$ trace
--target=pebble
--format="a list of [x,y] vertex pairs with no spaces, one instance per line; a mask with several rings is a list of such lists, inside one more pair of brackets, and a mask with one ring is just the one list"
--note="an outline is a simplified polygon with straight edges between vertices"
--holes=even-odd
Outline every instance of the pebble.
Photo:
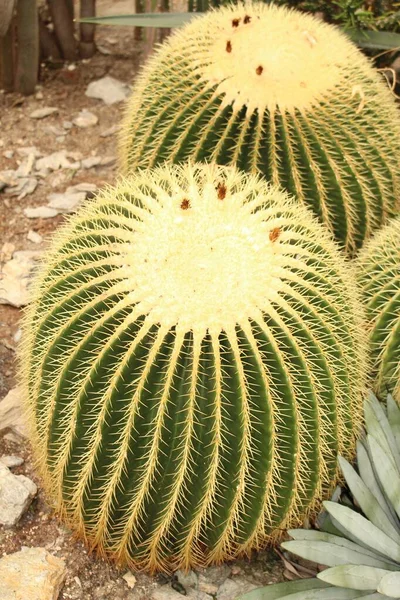
[[45,218],[43,219],[55,217],[59,213],[56,209],[45,206],[39,206],[37,207],[28,207],[24,209],[24,213],[26,217],[31,219],[36,218]]
[[128,85],[110,76],[106,76],[98,80],[91,82],[86,89],[85,95],[89,97],[103,100],[104,104],[110,105],[124,101],[130,94],[130,89]]
[[3,156],[8,159],[12,159],[14,155],[14,151],[10,150],[3,152]]
[[3,263],[8,261],[12,259],[13,254],[15,250],[15,246],[13,243],[9,242],[5,242],[1,248],[0,253],[0,262]]
[[68,130],[72,128],[73,127],[73,123],[70,121],[63,121],[62,125],[64,129],[67,129]]
[[22,404],[22,393],[21,388],[18,386],[9,391],[7,395],[0,402],[0,431],[9,428],[20,436],[27,437],[27,426],[26,419]]
[[43,237],[38,233],[33,230],[29,230],[27,236],[27,240],[32,242],[33,243],[38,244],[42,243],[43,239]]
[[133,589],[135,586],[137,581],[135,576],[129,571],[122,576],[122,577],[125,581],[130,589]]
[[16,475],[12,474],[8,467],[7,467],[0,462],[0,524],[7,526],[12,526],[16,525],[28,508],[37,492],[37,486],[28,478],[23,475]]
[[188,587],[192,587],[196,588],[198,583],[198,576],[194,571],[190,570],[187,572],[182,570],[178,570],[175,574],[180,584],[182,585],[186,588]]
[[57,600],[67,574],[64,561],[48,553],[44,548],[36,547],[28,548],[24,547],[21,551],[2,557],[0,561],[0,600]]
[[42,119],[51,115],[58,112],[58,109],[55,107],[43,107],[32,112],[29,116],[33,119]]
[[153,591],[151,598],[153,600],[181,600],[185,597],[194,600],[212,600],[211,596],[201,591],[192,589],[192,588],[186,590],[186,595],[184,595],[175,590],[168,585],[165,585]]
[[33,154],[36,158],[41,156],[43,155],[41,151],[35,146],[30,146],[28,147],[23,147],[17,148],[17,152],[20,156],[24,157],[28,157]]
[[4,455],[0,457],[0,463],[1,463],[10,469],[16,467],[20,466],[24,463],[24,459],[21,457],[10,455],[11,456]]
[[78,115],[78,116],[73,119],[73,123],[77,126],[81,128],[87,128],[96,125],[98,122],[98,117],[94,114],[91,112],[86,110],[82,110]]
[[76,162],[71,163],[68,157],[70,156],[73,158],[72,154],[67,152],[67,150],[60,150],[48,155],[41,158],[36,161],[35,169],[38,171],[49,169],[50,170],[55,171],[59,169],[68,168],[75,169],[80,167],[80,163],[74,159]]

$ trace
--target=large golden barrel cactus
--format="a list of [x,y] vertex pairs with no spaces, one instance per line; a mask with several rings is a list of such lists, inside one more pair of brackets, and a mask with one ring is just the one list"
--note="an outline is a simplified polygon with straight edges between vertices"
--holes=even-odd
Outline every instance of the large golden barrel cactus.
[[197,18],[172,35],[152,56],[139,75],[127,108],[121,134],[121,154],[123,171],[127,173],[138,167],[151,167],[165,160],[178,163],[190,158],[237,166],[246,172],[259,172],[274,184],[279,184],[304,203],[326,224],[350,254],[396,210],[394,202],[400,198],[400,121],[393,97],[382,75],[376,72],[366,57],[338,30],[309,15],[268,4],[251,4],[224,7]]
[[366,310],[366,314],[370,324],[369,335],[370,351],[372,355],[374,377],[376,389],[383,399],[389,391],[400,403],[400,218],[396,218],[373,237],[357,258],[358,279],[361,289]]
[[326,231],[307,209],[255,176],[246,176],[232,168],[192,164],[145,170],[105,191],[79,211],[56,236],[36,282],[33,302],[25,319],[26,342],[21,360],[33,428],[33,441],[48,492],[61,514],[95,548],[135,567],[153,570],[219,561],[256,548],[312,510],[335,482],[337,453],[352,455],[360,421],[361,395],[366,369],[358,300],[351,269]]

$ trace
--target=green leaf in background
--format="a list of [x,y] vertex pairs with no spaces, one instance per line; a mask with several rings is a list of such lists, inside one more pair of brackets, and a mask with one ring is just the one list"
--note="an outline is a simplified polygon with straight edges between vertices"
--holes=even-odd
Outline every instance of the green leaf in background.
[[400,34],[391,32],[364,30],[356,29],[358,30],[344,30],[344,33],[349,36],[351,40],[361,48],[383,50],[400,48]]
[[391,395],[388,395],[387,401],[387,405],[388,419],[394,435],[399,453],[400,451],[400,410],[398,405]]
[[103,17],[96,17],[79,19],[79,23],[89,23],[101,25],[128,26],[146,27],[167,28],[172,28],[179,27],[188,22],[200,14],[198,13],[140,13],[142,14],[120,15],[114,15]]
[[[89,23],[101,25],[130,26],[144,27],[171,28],[180,27],[202,13],[199,11],[197,12],[175,13],[149,13],[125,15],[114,15],[103,17],[84,18],[77,21],[81,23]],[[362,48],[382,50],[400,48],[400,34],[383,31],[376,31],[356,29],[343,29],[344,33],[355,43]]]
[[385,576],[392,573],[382,569],[353,565],[342,565],[327,569],[318,574],[317,577],[322,580],[333,585],[354,590],[376,591]]
[[368,440],[374,464],[377,466],[377,474],[384,491],[390,501],[398,516],[400,516],[400,476],[397,468],[390,456],[386,453],[375,439],[374,437],[368,435]]

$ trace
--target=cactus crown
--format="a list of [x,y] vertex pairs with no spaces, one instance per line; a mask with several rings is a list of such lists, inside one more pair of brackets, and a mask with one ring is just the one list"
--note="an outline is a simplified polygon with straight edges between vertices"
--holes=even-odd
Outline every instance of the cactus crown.
[[27,334],[22,359],[26,395],[32,418],[34,445],[49,493],[61,515],[95,548],[135,567],[153,570],[219,561],[257,548],[315,508],[335,480],[337,451],[351,457],[358,431],[366,366],[357,295],[350,270],[329,235],[306,208],[255,176],[246,177],[235,169],[204,165],[165,166],[138,173],[90,201],[58,232],[34,287],[34,299],[23,326]]
[[397,217],[375,235],[362,250],[357,258],[358,280],[363,296],[367,317],[369,321],[369,335],[370,349],[372,357],[376,388],[379,394],[383,396],[389,391],[400,403],[400,242],[400,218]]
[[196,74],[211,87],[216,86],[215,93],[225,95],[223,106],[232,104],[236,112],[246,105],[248,117],[256,110],[261,114],[267,109],[272,112],[277,108],[281,111],[303,110],[324,99],[325,95],[333,94],[335,89],[345,83],[349,62],[355,59],[358,66],[363,66],[358,53],[350,42],[334,28],[307,14],[271,5],[253,3],[242,6],[231,6],[211,13],[204,18],[202,25],[204,37],[198,39],[191,51]]
[[400,152],[400,129],[399,116],[391,92],[365,56],[338,30],[308,15],[264,3],[250,3],[243,6],[227,6],[205,14],[174,33],[152,56],[137,77],[121,131],[120,145],[123,171],[129,173],[139,167],[152,167],[166,161],[178,164],[188,160],[236,166],[246,172],[262,174],[267,180],[279,185],[312,209],[351,255],[394,211],[400,187],[398,156]]

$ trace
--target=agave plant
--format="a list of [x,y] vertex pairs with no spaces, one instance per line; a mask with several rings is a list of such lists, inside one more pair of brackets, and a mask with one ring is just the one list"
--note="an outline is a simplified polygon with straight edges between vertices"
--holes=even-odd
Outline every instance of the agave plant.
[[288,532],[294,540],[281,544],[286,550],[307,559],[330,567],[317,574],[318,580],[305,580],[272,586],[243,595],[242,600],[332,600],[364,598],[370,600],[400,599],[400,409],[392,397],[388,395],[386,412],[372,393],[365,404],[366,438],[358,443],[357,457],[358,473],[343,457],[338,460],[355,502],[365,516],[354,509],[332,502],[323,503],[337,534],[311,530],[292,530]]
[[361,288],[368,319],[370,324],[369,331],[370,350],[373,362],[373,373],[378,394],[392,393],[396,400],[400,403],[400,218],[397,218],[375,235],[362,251],[357,259],[358,282]]
[[235,165],[247,172],[260,173],[268,180],[285,188],[301,202],[307,204],[351,254],[397,210],[396,202],[400,196],[400,119],[394,99],[381,75],[374,70],[368,60],[339,30],[309,15],[268,4],[250,3],[245,5],[222,7],[195,19],[176,32],[153,54],[137,79],[121,130],[121,160],[123,171],[128,173],[139,167],[150,167],[165,161],[179,163],[189,158],[226,165]]
[[106,190],[80,210],[56,236],[35,284],[34,300],[25,319],[26,343],[22,351],[22,367],[37,459],[49,495],[59,513],[96,549],[136,568],[156,570],[214,562],[245,553],[280,535],[280,529],[299,523],[305,512],[314,512],[336,478],[338,452],[352,457],[361,422],[366,363],[359,300],[352,270],[325,229],[307,209],[256,176],[246,176],[233,168],[188,164],[142,171]]

